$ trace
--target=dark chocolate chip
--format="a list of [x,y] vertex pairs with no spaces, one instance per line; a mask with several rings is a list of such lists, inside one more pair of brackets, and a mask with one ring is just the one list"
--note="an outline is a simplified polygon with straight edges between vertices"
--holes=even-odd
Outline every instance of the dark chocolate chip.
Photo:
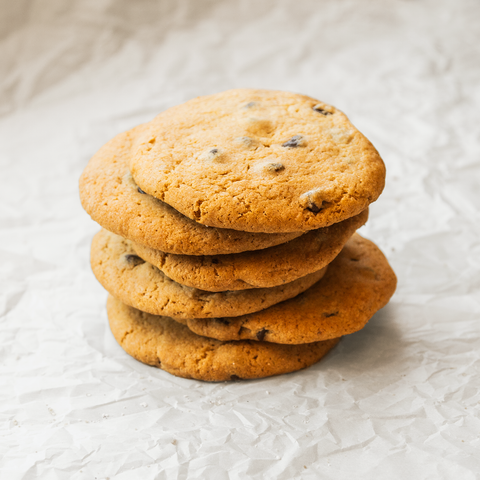
[[214,147],[212,148],[211,148],[205,152],[204,153],[201,158],[204,160],[208,161],[219,162],[224,156],[224,155],[221,148]]
[[307,210],[312,211],[310,212],[316,213],[320,212],[322,210],[322,206],[318,206],[318,205],[312,202],[311,201],[307,208]]
[[268,330],[264,328],[264,329],[261,330],[257,332],[256,336],[259,341],[263,341]]
[[211,261],[212,264],[218,264],[219,262],[220,261],[216,258],[212,258]]
[[325,116],[332,115],[332,113],[327,111],[328,110],[323,109],[320,105],[317,105],[313,107],[313,110],[319,113],[320,113]]
[[316,214],[326,207],[325,206],[329,202],[325,202],[322,197],[322,192],[318,189],[308,191],[300,196],[300,201],[303,207],[307,210],[312,212]]
[[329,317],[336,316],[338,313],[338,311],[330,313],[324,313],[323,316],[327,318]]
[[128,254],[124,256],[124,260],[126,261],[129,266],[135,267],[141,264],[145,263],[145,261],[138,256],[133,254]]
[[235,375],[231,375],[230,380],[234,381],[241,380],[241,378],[239,376]]
[[145,190],[144,192],[140,187],[137,187],[138,192],[142,194],[146,194]]
[[281,145],[284,147],[295,148],[303,145],[304,141],[303,137],[300,135],[296,135],[294,136],[286,142]]
[[284,165],[281,163],[271,163],[266,166],[266,169],[271,172],[277,172],[281,171],[285,169]]

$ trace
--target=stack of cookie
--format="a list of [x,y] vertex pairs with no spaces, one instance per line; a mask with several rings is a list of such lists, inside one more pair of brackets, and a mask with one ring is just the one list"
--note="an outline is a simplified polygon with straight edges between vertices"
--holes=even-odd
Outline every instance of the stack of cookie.
[[86,211],[104,228],[92,241],[91,262],[95,276],[110,294],[107,305],[110,327],[119,344],[134,358],[179,376],[212,381],[262,377],[294,371],[314,364],[336,345],[341,336],[358,331],[390,298],[396,287],[396,277],[378,247],[354,232],[367,221],[368,205],[377,199],[384,187],[385,167],[371,143],[337,109],[300,94],[243,89],[195,99],[163,112],[151,122],[114,137],[91,160],[80,178],[81,201]]

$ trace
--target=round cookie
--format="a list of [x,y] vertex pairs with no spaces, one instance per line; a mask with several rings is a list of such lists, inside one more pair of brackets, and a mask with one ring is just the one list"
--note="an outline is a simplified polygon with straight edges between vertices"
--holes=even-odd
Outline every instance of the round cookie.
[[330,265],[324,278],[302,294],[292,299],[256,313],[235,318],[204,319],[191,319],[183,322],[195,333],[225,341],[230,340],[253,339],[286,344],[300,344],[325,340],[349,334],[362,329],[375,312],[386,305],[396,288],[396,277],[387,260],[375,244],[355,234],[342,251]]
[[107,311],[111,330],[116,340],[127,353],[141,362],[158,367],[176,376],[207,381],[219,381],[261,378],[295,371],[311,366],[327,354],[338,342],[340,338],[306,345],[282,345],[263,342],[242,341],[238,342],[224,342],[196,335],[186,327],[167,317],[148,314],[128,306],[110,295],[107,302]]
[[368,209],[358,215],[331,226],[311,231],[289,242],[263,250],[226,255],[212,256],[193,256],[169,254],[131,242],[133,249],[142,259],[156,266],[166,275],[180,284],[208,291],[241,290],[255,288],[268,288],[287,283],[324,268],[336,257],[355,230],[365,223],[368,217]]
[[133,178],[143,190],[170,205],[188,217],[206,225],[245,231],[275,233],[311,230],[337,223],[361,212],[380,195],[384,187],[385,169],[382,159],[369,141],[352,125],[344,114],[333,107],[306,96],[287,92],[247,89],[239,89],[194,99],[165,111],[145,126],[138,139],[139,144],[129,162]]
[[96,277],[107,291],[125,303],[146,312],[180,319],[193,318],[207,318],[236,316],[254,312],[291,298],[306,290],[323,276],[326,269],[313,273],[287,284],[267,289],[254,289],[213,293],[184,286],[170,279],[156,267],[138,257],[132,249],[130,241],[103,229],[93,239],[91,251],[91,266]]
[[134,146],[136,137],[140,136],[145,127],[141,126],[118,135],[99,150],[90,161],[80,178],[80,196],[82,205],[89,215],[104,228],[146,246],[175,254],[200,255],[210,255],[235,253],[266,248],[286,242],[301,235],[303,232],[283,234],[248,233],[229,229],[208,228],[186,217],[168,205],[145,193],[136,185],[128,169],[128,159]]

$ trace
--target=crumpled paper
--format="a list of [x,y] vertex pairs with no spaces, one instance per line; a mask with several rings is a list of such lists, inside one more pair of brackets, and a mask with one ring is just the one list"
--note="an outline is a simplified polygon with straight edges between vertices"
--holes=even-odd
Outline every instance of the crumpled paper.
[[[107,479],[242,478],[477,479],[480,475],[480,281],[480,191],[479,3],[472,1],[333,1],[298,0],[157,2],[153,1],[50,2],[2,0],[0,23],[0,322],[0,419],[0,477],[7,479]],[[343,109],[380,151],[388,168],[386,191],[371,208],[370,221],[361,231],[384,250],[399,277],[398,289],[390,304],[372,318],[364,330],[345,338],[322,362],[302,372],[256,381],[211,384],[177,378],[131,359],[116,343],[108,329],[105,310],[106,294],[89,271],[89,243],[98,226],[80,208],[77,179],[92,154],[115,134],[150,119],[164,109],[197,96],[237,87],[254,87],[289,90],[308,94]]]

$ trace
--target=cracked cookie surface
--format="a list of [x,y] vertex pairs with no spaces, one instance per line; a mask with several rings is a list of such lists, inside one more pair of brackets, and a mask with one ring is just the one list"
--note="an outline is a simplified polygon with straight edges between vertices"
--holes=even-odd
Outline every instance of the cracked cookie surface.
[[324,268],[333,260],[356,230],[367,221],[368,211],[366,210],[360,214],[328,227],[311,231],[289,242],[263,250],[226,255],[206,256],[174,255],[133,243],[132,247],[141,258],[156,266],[170,278],[183,285],[210,291],[240,290],[254,288],[268,288],[287,283]]
[[176,376],[207,381],[219,381],[261,378],[295,371],[311,366],[327,354],[338,342],[340,338],[306,345],[282,345],[263,342],[242,341],[234,342],[224,342],[196,335],[183,325],[167,317],[148,314],[126,305],[110,295],[107,302],[107,310],[111,331],[119,344],[129,355],[142,362],[162,369]]
[[326,268],[286,284],[271,288],[263,288],[215,293],[184,286],[170,279],[156,267],[140,259],[132,249],[130,241],[103,229],[93,238],[91,252],[91,267],[97,279],[107,291],[125,303],[146,312],[158,315],[166,315],[177,319],[227,317],[242,315],[260,310],[295,296],[306,290],[323,276]]
[[210,228],[193,221],[163,202],[147,194],[134,182],[128,167],[128,160],[134,147],[136,138],[140,136],[145,127],[140,126],[116,136],[99,150],[90,161],[82,174],[79,184],[82,205],[89,215],[104,228],[148,247],[176,254],[197,255],[210,255],[236,253],[266,248],[286,242],[303,234],[303,232],[280,234],[251,233],[227,229]]
[[330,265],[324,277],[305,292],[292,299],[275,305],[259,312],[234,318],[205,319],[190,319],[182,322],[197,334],[222,340],[234,340],[249,339],[288,344],[299,344],[325,340],[353,333],[363,328],[376,311],[386,305],[396,288],[396,277],[384,255],[374,243],[355,233],[340,253]]
[[138,138],[138,145],[130,160],[131,173],[142,190],[165,202],[195,221],[209,226],[246,231],[271,233],[305,231],[323,227],[342,221],[361,212],[379,196],[384,187],[385,169],[382,159],[369,141],[353,126],[342,112],[307,96],[285,92],[248,89],[239,89],[194,99],[163,112],[145,126]]

